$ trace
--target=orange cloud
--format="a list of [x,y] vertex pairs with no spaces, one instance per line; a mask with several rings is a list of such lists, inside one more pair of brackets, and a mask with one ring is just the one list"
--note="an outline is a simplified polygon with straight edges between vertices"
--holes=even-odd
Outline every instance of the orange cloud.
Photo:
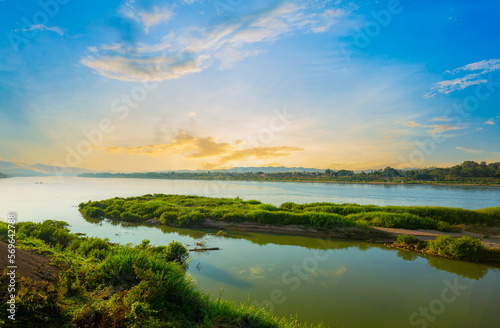
[[172,155],[189,153],[188,157],[193,158],[199,158],[222,155],[232,148],[228,143],[217,143],[213,137],[196,137],[189,135],[184,132],[182,132],[176,136],[171,143],[146,145],[142,146],[120,147],[121,146],[107,148],[107,152],[112,153],[121,153],[136,154],[154,156],[162,156],[172,154]]
[[217,157],[216,161],[212,163],[206,162],[202,163],[202,166],[207,169],[212,169],[221,167],[230,162],[241,161],[252,159],[269,159],[287,156],[294,152],[303,150],[302,148],[290,146],[262,147],[258,147],[242,149],[237,148],[242,144],[241,140],[237,140],[233,146],[228,143],[218,142],[212,137],[196,137],[181,131],[170,143],[123,147],[118,146],[114,147],[109,147],[106,149],[108,153],[122,153],[143,155],[150,156],[157,156],[178,155],[185,154],[187,158],[198,159],[212,157]]

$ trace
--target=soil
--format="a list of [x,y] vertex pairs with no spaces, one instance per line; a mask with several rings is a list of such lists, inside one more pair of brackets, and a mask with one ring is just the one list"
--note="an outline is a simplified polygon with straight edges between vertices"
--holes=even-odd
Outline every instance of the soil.
[[[37,254],[37,253],[18,248],[16,248],[15,257],[15,265],[17,265],[16,272],[16,276],[22,276],[26,278],[30,278],[36,281],[51,281],[59,275],[60,269],[50,264],[51,257],[49,257]],[[8,244],[0,241],[0,270],[3,271],[9,265],[13,265],[8,263]]]

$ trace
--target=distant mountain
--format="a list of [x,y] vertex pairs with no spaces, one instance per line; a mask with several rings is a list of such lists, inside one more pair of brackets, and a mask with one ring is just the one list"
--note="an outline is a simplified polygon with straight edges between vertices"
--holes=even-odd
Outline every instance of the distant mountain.
[[29,164],[19,163],[4,161],[0,161],[0,172],[10,176],[24,177],[41,176],[54,176],[58,175],[67,176],[76,176],[83,173],[92,173],[97,171],[85,169],[70,167],[65,167],[53,166],[41,164]]
[[252,172],[275,173],[300,172],[324,172],[324,169],[320,169],[299,167],[282,167],[284,166],[277,167],[273,167],[269,166],[267,167],[235,167],[227,169],[202,170],[169,170],[155,171],[163,173],[166,172],[189,173],[217,172],[226,173],[247,173]]
[[289,167],[291,168],[281,166],[277,167],[273,167],[235,167],[228,169],[217,170],[215,171],[234,173],[244,173],[253,172],[274,173],[278,173],[299,172],[323,172],[326,170],[312,168],[296,167]]

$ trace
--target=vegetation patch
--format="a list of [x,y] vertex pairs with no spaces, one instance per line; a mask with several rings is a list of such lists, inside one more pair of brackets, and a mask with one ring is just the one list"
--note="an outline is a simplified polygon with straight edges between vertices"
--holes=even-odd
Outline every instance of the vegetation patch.
[[486,249],[479,239],[467,236],[456,238],[445,235],[438,235],[435,240],[429,241],[421,241],[412,235],[399,235],[396,242],[386,245],[390,247],[411,251],[416,251],[422,253],[441,256],[452,259],[474,262],[493,263],[500,263],[500,250],[492,249]]
[[434,240],[429,242],[429,248],[432,252],[445,257],[456,259],[471,261],[480,261],[484,255],[485,249],[479,240],[468,236],[464,236],[459,238],[453,238],[449,236],[440,235]]
[[[108,240],[93,237],[89,238],[70,233],[66,228],[66,223],[58,221],[46,221],[42,223],[22,222],[17,224],[17,248],[44,254],[52,258],[52,264],[61,268],[57,277],[49,280],[34,279],[17,276],[18,282],[16,300],[16,323],[20,327],[154,327],[313,327],[299,322],[296,317],[289,319],[275,317],[265,309],[256,308],[248,304],[237,304],[219,298],[214,300],[196,288],[194,281],[186,274],[188,251],[181,243],[173,242],[166,246],[153,246],[146,240],[137,246],[111,244]],[[0,222],[0,240],[7,241],[7,225]],[[0,278],[0,290],[7,290],[8,276],[4,273]],[[7,310],[0,313],[0,327],[9,322]],[[8,293],[0,293],[0,301],[6,303],[9,297]]]
[[289,202],[283,203],[279,207],[254,200],[245,201],[239,198],[214,198],[195,196],[149,194],[144,196],[125,198],[115,198],[98,201],[90,201],[79,205],[80,211],[84,217],[90,220],[100,220],[104,218],[129,222],[143,223],[153,220],[157,220],[163,224],[182,226],[203,225],[205,220],[240,223],[247,222],[277,226],[296,225],[325,230],[336,230],[348,228],[354,228],[368,230],[370,226],[391,228],[414,229],[431,229],[448,232],[457,229],[457,225],[482,225],[490,227],[498,226],[500,222],[500,207],[472,210],[456,208],[419,206],[384,206],[349,204],[320,203],[300,204]]

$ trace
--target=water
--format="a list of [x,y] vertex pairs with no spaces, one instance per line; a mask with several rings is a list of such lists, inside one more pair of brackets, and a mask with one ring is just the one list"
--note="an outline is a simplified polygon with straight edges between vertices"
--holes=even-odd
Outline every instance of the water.
[[[0,180],[0,218],[5,219],[8,211],[15,211],[21,220],[41,221],[47,219],[65,220],[70,223],[72,232],[83,232],[92,236],[107,237],[113,242],[137,244],[145,238],[158,245],[164,245],[175,239],[190,246],[202,240],[208,246],[221,247],[222,250],[203,253],[192,252],[189,272],[200,288],[212,294],[236,301],[261,305],[268,304],[280,317],[298,313],[301,320],[316,323],[322,321],[332,327],[424,327],[424,322],[429,327],[494,327],[500,320],[500,271],[495,267],[425,256],[360,242],[345,241],[251,233],[236,233],[223,237],[214,236],[213,231],[161,227],[129,226],[108,222],[93,223],[83,219],[75,206],[84,201],[156,193],[193,194],[222,197],[240,197],[244,199],[256,199],[277,205],[288,200],[300,203],[321,201],[387,205],[436,205],[477,208],[499,205],[500,187],[346,185],[295,183],[189,181],[183,180],[88,179],[44,177],[40,178],[14,178]],[[457,283],[459,288],[453,293],[449,286]]]

